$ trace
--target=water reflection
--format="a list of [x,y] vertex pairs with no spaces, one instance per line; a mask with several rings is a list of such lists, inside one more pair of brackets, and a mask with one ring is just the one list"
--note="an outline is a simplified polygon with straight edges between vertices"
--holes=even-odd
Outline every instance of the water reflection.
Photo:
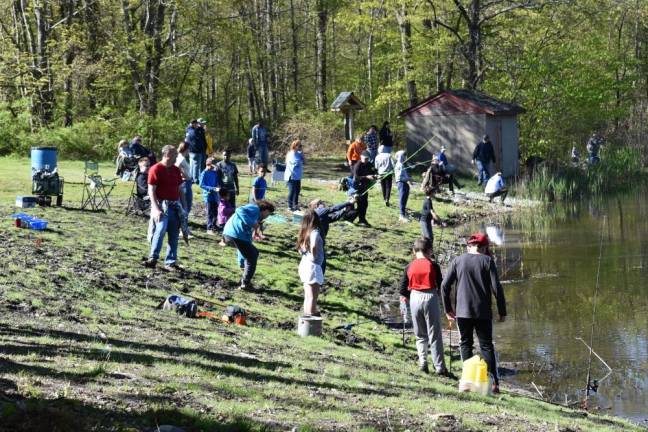
[[[589,405],[598,406],[606,412],[643,422],[648,418],[648,294],[648,281],[645,274],[648,270],[648,202],[644,199],[646,190],[622,196],[554,207],[544,212],[509,217],[480,227],[498,244],[494,249],[506,291],[510,320],[496,327],[497,345],[502,362],[525,362],[527,370],[507,379],[529,385],[533,380],[545,395],[557,401],[582,399],[584,393],[589,350],[576,337],[589,341],[592,319],[592,308],[599,262],[599,243],[602,236],[603,244],[593,348],[614,369],[610,378],[603,382]],[[592,374],[594,378],[602,378],[608,370],[595,359]]]

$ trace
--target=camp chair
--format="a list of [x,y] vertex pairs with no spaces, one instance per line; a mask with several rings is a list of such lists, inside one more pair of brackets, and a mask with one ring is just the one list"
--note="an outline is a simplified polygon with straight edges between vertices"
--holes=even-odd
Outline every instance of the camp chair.
[[84,168],[84,175],[81,205],[81,209],[85,209],[89,207],[94,211],[104,208],[110,209],[109,197],[116,184],[115,179],[103,179],[99,173],[99,164],[94,161],[85,161]]
[[271,185],[274,187],[275,183],[284,181],[284,173],[286,169],[286,165],[279,162],[277,161],[279,160],[274,159],[273,162],[273,167],[271,177]]
[[133,175],[133,184],[128,202],[126,208],[125,215],[129,215],[148,216],[150,208],[150,199],[148,195],[142,196],[137,193],[137,181],[135,180],[140,169],[136,168]]

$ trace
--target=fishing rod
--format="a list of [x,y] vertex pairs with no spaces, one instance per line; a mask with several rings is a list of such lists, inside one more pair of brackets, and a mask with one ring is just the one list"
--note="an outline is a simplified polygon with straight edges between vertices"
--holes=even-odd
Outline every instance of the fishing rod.
[[600,274],[602,257],[603,235],[603,231],[607,217],[605,214],[601,223],[598,265],[596,279],[595,289],[592,308],[592,321],[590,334],[589,355],[587,373],[587,379],[585,395],[585,399],[583,405],[586,410],[587,408],[588,402],[591,390],[597,391],[591,386],[591,374],[593,355],[593,341],[596,322],[596,314],[598,294],[600,285]]
[[[370,186],[363,192],[357,195],[361,196],[366,194],[379,183],[379,180],[384,178],[395,173],[395,167],[392,170],[386,173],[381,176],[377,177],[375,183]],[[411,155],[404,161],[402,162],[403,166],[411,159],[424,149],[427,149],[427,145],[435,138],[434,134],[433,136],[429,138],[426,142],[421,145],[420,148]]]

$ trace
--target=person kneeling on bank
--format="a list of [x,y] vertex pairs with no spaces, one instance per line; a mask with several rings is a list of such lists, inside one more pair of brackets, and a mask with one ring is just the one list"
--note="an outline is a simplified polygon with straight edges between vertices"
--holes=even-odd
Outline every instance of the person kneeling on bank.
[[400,293],[402,302],[410,302],[411,315],[416,342],[420,370],[429,374],[428,361],[428,349],[431,348],[432,358],[436,373],[440,375],[455,378],[447,369],[445,364],[440,315],[439,292],[440,283],[442,279],[439,265],[432,261],[432,243],[427,239],[420,238],[415,241],[413,247],[415,258],[406,268],[402,277]]
[[505,200],[509,190],[505,187],[501,172],[498,172],[488,180],[484,191],[490,202],[492,202],[494,197],[500,196],[501,203],[503,204]]

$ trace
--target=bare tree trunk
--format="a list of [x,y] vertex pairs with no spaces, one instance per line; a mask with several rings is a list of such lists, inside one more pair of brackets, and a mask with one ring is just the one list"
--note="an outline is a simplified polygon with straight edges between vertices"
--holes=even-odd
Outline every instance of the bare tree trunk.
[[134,31],[133,27],[129,0],[122,0],[123,25],[127,38],[127,61],[130,71],[132,86],[138,101],[137,107],[141,115],[147,111],[145,92],[144,86],[142,84],[139,68],[133,47],[134,41]]
[[481,80],[482,66],[481,41],[480,10],[480,0],[472,0],[471,5],[468,22],[469,40],[467,49],[468,71],[466,78],[469,88],[474,89],[478,88]]
[[418,97],[416,83],[413,77],[412,58],[411,31],[411,25],[408,14],[407,5],[404,3],[395,7],[395,14],[399,27],[401,39],[402,67],[407,84],[408,98],[410,106],[415,105],[418,101]]
[[325,0],[317,0],[317,21],[316,44],[316,109],[320,111],[324,111],[327,109],[326,90],[326,75],[327,69],[326,60],[326,33],[328,17],[328,10],[326,9]]
[[[84,24],[86,31],[86,44],[85,49],[88,54],[88,59],[92,64],[96,64],[100,61],[101,57],[99,41],[100,37],[100,18],[101,13],[99,7],[99,2],[90,0],[82,0],[82,15]],[[88,106],[91,111],[96,109],[97,103],[95,94],[94,85],[97,77],[95,72],[92,69],[87,76],[85,85],[88,97]]]
[[[73,114],[72,110],[73,104],[72,73],[70,68],[76,56],[76,50],[74,46],[68,46],[63,55],[63,60],[66,67],[66,75],[64,79],[63,88],[65,94],[64,111],[64,126],[68,127],[73,124]],[[76,5],[76,0],[67,0],[61,4],[61,14],[66,26],[71,28],[73,15]]]
[[278,116],[278,102],[277,89],[278,85],[277,76],[277,65],[273,26],[274,12],[274,7],[273,0],[266,0],[265,30],[266,36],[266,48],[268,56],[268,67],[269,71],[268,84],[268,91],[270,110],[270,121],[273,122]]
[[294,0],[290,0],[290,15],[291,27],[292,57],[292,68],[291,72],[292,78],[293,90],[295,97],[298,97],[298,78],[299,74],[298,49],[298,39],[297,28],[295,19],[295,15]]
[[152,117],[156,117],[158,112],[158,91],[160,82],[159,77],[162,58],[164,51],[162,32],[166,11],[166,4],[164,0],[150,0],[146,2],[146,18],[144,26],[144,32],[149,38],[146,44],[147,58],[145,70],[145,74],[147,105],[146,113]]

